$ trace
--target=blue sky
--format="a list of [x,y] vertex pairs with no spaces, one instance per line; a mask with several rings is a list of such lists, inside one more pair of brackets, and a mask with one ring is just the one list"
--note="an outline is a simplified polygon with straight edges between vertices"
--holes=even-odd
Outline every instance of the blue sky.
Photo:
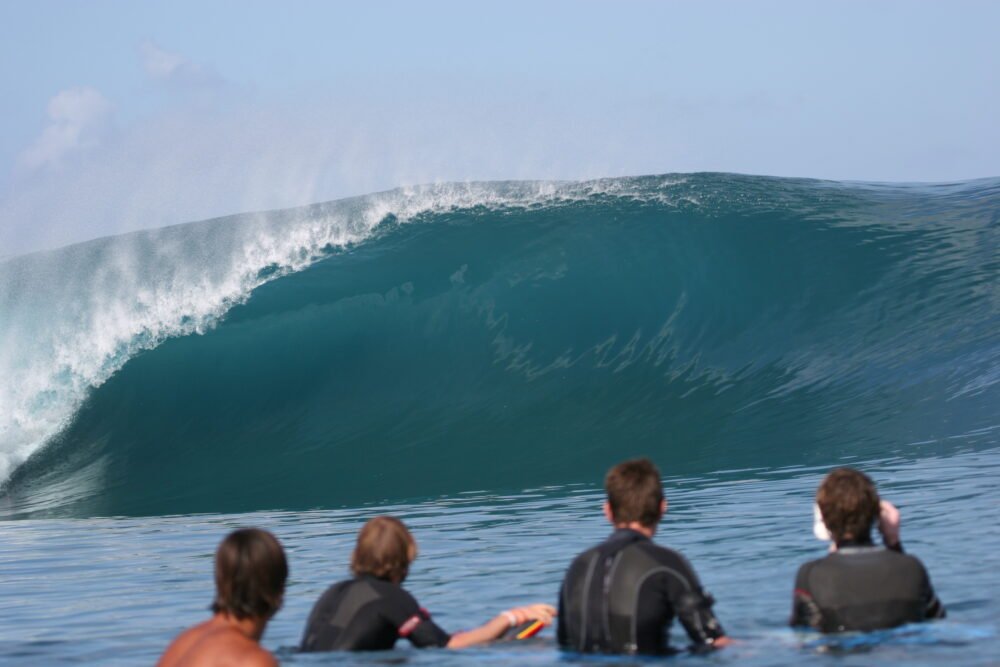
[[1000,176],[1000,2],[978,2],[344,2],[14,2],[0,3],[0,257],[118,232],[256,209],[289,206],[421,182],[519,178],[576,178],[706,170],[858,180],[939,181]]

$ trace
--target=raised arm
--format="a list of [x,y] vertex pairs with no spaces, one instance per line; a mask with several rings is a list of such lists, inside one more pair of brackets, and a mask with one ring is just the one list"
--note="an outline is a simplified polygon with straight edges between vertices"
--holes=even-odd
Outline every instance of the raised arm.
[[886,547],[899,552],[903,552],[900,534],[901,515],[899,511],[893,504],[886,500],[881,500],[878,527]]

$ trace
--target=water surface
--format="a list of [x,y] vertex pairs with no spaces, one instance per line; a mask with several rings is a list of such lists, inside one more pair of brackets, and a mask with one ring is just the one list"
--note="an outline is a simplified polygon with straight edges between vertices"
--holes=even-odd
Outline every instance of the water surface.
[[[540,665],[559,664],[634,664],[627,659],[583,658],[558,652],[551,628],[534,640],[457,652],[412,649],[404,641],[391,653],[298,655],[294,652],[312,604],[327,586],[345,576],[356,530],[373,514],[386,511],[406,520],[419,542],[420,553],[406,586],[443,626],[452,631],[477,625],[503,608],[532,601],[555,601],[563,572],[573,555],[609,533],[600,515],[601,490],[590,484],[498,493],[477,492],[353,509],[164,517],[17,521],[0,524],[0,662],[7,664],[151,665],[177,631],[205,617],[213,594],[212,555],[221,536],[237,526],[256,525],[276,532],[290,556],[291,573],[286,604],[269,626],[263,642],[288,664]],[[717,601],[716,610],[727,631],[741,643],[707,657],[677,656],[666,661],[699,664],[774,665],[831,664],[996,665],[1000,582],[999,449],[989,448],[940,457],[869,462],[864,467],[879,482],[883,495],[901,505],[905,548],[923,560],[949,613],[946,620],[831,641],[786,629],[795,570],[802,561],[822,556],[825,546],[811,536],[811,499],[822,469],[748,470],[666,479],[670,509],[656,540],[686,554]],[[683,632],[674,627],[674,644],[684,645]]]

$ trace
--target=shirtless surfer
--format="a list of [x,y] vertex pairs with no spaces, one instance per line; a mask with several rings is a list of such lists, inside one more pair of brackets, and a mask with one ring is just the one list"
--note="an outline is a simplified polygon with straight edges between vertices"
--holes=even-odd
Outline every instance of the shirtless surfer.
[[288,571],[287,561],[281,545],[271,533],[260,529],[246,528],[234,531],[223,540],[216,553],[215,564],[216,597],[211,606],[212,618],[185,631],[175,639],[157,663],[157,667],[221,667],[225,666],[272,667],[279,665],[273,655],[258,644],[269,620],[281,608]]

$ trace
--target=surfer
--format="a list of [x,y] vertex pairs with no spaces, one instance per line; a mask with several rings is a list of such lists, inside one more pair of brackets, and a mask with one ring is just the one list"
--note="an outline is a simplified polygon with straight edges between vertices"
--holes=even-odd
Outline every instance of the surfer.
[[434,622],[428,612],[401,586],[417,553],[416,542],[403,523],[394,517],[382,516],[369,520],[359,533],[350,564],[355,578],[332,585],[317,601],[308,619],[300,647],[303,652],[342,650],[390,650],[399,638],[408,639],[415,647],[436,647],[461,648],[497,639],[516,626],[533,620],[549,625],[556,611],[551,605],[537,604],[507,610],[478,628],[450,635]]
[[273,667],[279,664],[273,656],[258,644],[269,620],[281,608],[288,569],[285,554],[278,540],[267,531],[251,528],[235,530],[220,543],[215,556],[216,595],[211,607],[213,618],[185,631],[174,640],[157,663],[158,667],[200,667],[235,664],[251,667]]
[[[832,541],[830,552],[826,557],[803,564],[796,575],[791,626],[806,626],[823,632],[866,631],[894,627],[905,623],[945,617],[945,609],[936,596],[925,568],[917,558],[904,553],[900,538],[900,514],[893,504],[879,499],[874,483],[868,476],[852,468],[838,468],[829,473],[817,490],[814,532],[818,538]],[[872,526],[877,522],[885,546],[875,546],[871,536]]]
[[720,647],[730,642],[711,609],[714,599],[703,590],[690,564],[677,552],[653,543],[652,538],[667,507],[658,470],[648,458],[624,461],[611,468],[604,479],[607,496],[603,513],[615,530],[606,541],[580,554],[568,568],[560,593],[558,640],[562,647],[588,653],[664,654],[670,652],[666,633],[676,615],[696,648]]

